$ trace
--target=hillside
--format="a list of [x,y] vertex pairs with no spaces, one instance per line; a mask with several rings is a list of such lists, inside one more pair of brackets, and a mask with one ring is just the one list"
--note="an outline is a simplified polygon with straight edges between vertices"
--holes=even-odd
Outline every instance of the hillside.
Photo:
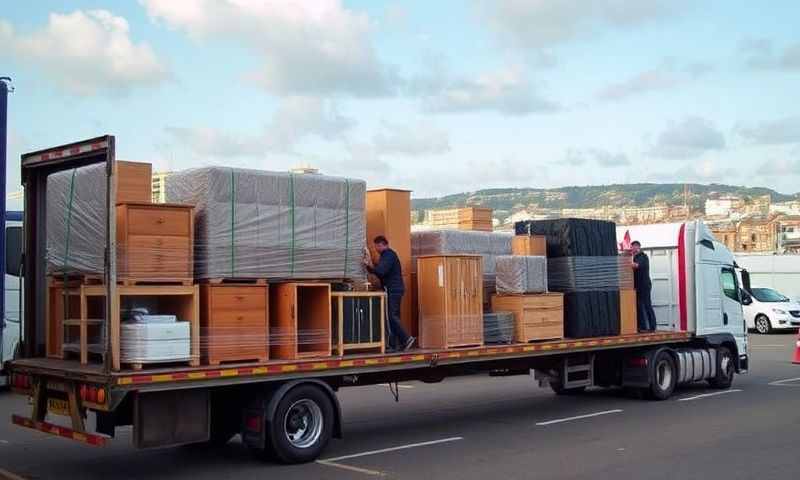
[[[421,198],[412,200],[412,208],[416,210],[450,208],[471,205],[479,205],[489,207],[500,213],[500,217],[530,206],[549,209],[576,208],[592,208],[610,205],[622,207],[629,206],[645,206],[657,204],[684,205],[684,184],[665,184],[639,183],[637,184],[620,184],[601,186],[573,186],[549,189],[525,188],[511,188],[489,189],[450,195],[438,198]],[[719,184],[688,184],[692,209],[702,209],[706,199],[721,194],[729,194],[749,198],[770,194],[772,202],[781,202],[800,198],[800,194],[788,195],[779,193],[769,188],[736,186]]]

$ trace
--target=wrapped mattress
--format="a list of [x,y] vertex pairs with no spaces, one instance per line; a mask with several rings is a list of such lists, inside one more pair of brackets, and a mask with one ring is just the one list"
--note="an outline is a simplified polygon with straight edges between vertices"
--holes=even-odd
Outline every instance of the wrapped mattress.
[[195,205],[195,278],[343,279],[361,280],[366,276],[361,262],[364,247],[365,231],[364,211],[366,186],[365,181],[312,174],[298,174],[219,167],[205,167],[177,172],[166,178],[166,199],[170,202]]
[[476,254],[483,256],[484,298],[486,302],[495,291],[495,285],[496,257],[500,255],[511,255],[511,241],[513,236],[507,233],[449,230],[433,230],[427,231],[412,232],[411,240],[412,256],[412,272],[416,272],[416,258],[425,255],[452,254]]
[[123,363],[148,363],[182,361],[189,360],[191,356],[190,327],[190,322],[179,321],[177,322],[122,323],[121,330],[120,356]]
[[520,235],[544,235],[547,240],[547,258],[553,258],[575,256],[612,256],[618,253],[616,241],[616,227],[613,222],[587,219],[566,218],[568,219],[525,221],[515,223],[515,234]]
[[491,313],[483,313],[484,342],[487,344],[507,343],[512,343],[514,334],[514,314],[511,312],[495,312]]
[[46,186],[46,257],[48,274],[62,273],[100,275],[104,272],[104,250],[106,242],[106,163],[100,163],[58,172],[48,175]]
[[511,294],[542,293],[547,292],[548,287],[547,268],[547,258],[543,256],[518,256],[504,255],[496,257],[496,289],[498,294]]

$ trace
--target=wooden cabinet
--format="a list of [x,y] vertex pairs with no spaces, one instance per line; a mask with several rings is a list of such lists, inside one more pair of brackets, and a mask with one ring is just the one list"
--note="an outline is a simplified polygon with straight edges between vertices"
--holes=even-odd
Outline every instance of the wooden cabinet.
[[131,202],[150,203],[152,199],[152,165],[149,163],[124,161],[116,161],[116,203],[126,203]]
[[417,265],[419,314],[419,340],[421,348],[447,348],[465,346],[478,346],[483,344],[483,288],[482,257],[477,255],[439,255],[418,257]]
[[269,359],[268,343],[269,339],[268,334],[269,325],[268,318],[268,285],[247,285],[219,284],[219,285],[201,285],[200,311],[201,337],[201,356],[204,363],[215,365],[225,362],[253,360],[263,362]]
[[636,289],[624,288],[620,290],[620,335],[630,335],[638,333],[637,300]]
[[270,350],[269,354],[271,358],[289,360],[313,357],[325,357],[331,355],[331,292],[329,284],[315,283],[292,283],[271,284],[269,288]]
[[547,252],[546,237],[542,235],[515,235],[512,239],[512,255],[531,256],[546,256]]
[[564,337],[564,313],[563,306],[564,302],[562,293],[544,293],[542,294],[518,295],[493,295],[491,302],[492,312],[506,311],[514,313],[514,342],[528,342],[538,340],[559,339]]
[[343,355],[348,351],[360,351],[373,350],[381,353],[385,353],[385,324],[386,294],[382,292],[331,292],[332,326],[332,340],[335,344],[335,350],[338,355]]
[[410,287],[412,267],[411,248],[411,210],[410,191],[394,189],[369,190],[366,195],[366,219],[367,243],[373,257],[373,261],[377,261],[378,255],[374,250],[373,239],[379,235],[383,235],[389,240],[390,246],[397,254],[400,260],[403,277],[407,293],[403,298],[401,306],[401,323],[409,335],[418,336],[418,325],[412,309],[411,297],[408,293]]
[[165,282],[191,284],[193,280],[193,224],[194,210],[192,206],[172,204],[126,203],[117,205],[117,225],[116,232],[118,247],[118,267],[117,278],[124,283],[154,283]]

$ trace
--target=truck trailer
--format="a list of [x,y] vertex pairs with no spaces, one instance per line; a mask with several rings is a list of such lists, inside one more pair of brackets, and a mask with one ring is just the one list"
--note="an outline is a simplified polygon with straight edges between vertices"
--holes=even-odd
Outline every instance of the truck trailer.
[[[257,455],[292,464],[317,460],[331,438],[341,438],[344,432],[337,392],[346,387],[413,381],[436,383],[453,376],[482,374],[531,375],[558,394],[577,394],[590,387],[624,387],[653,400],[667,399],[679,385],[705,381],[715,388],[729,388],[736,375],[748,370],[748,348],[741,303],[742,296],[733,256],[701,222],[687,222],[674,227],[674,245],[663,248],[663,278],[654,279],[653,296],[671,307],[659,310],[659,330],[649,333],[447,349],[420,349],[395,353],[368,353],[322,358],[192,366],[157,366],[146,370],[116,369],[107,355],[102,363],[83,364],[76,359],[48,358],[46,346],[46,293],[44,255],[47,175],[97,162],[105,165],[107,174],[105,270],[103,284],[106,312],[120,306],[114,303],[117,278],[114,211],[115,137],[105,136],[22,155],[21,164],[24,193],[23,321],[20,357],[10,362],[12,390],[31,398],[31,412],[13,412],[12,423],[99,447],[113,439],[118,428],[132,427],[135,448],[161,447],[195,443],[222,445],[238,434]],[[107,338],[107,354],[113,347]]]

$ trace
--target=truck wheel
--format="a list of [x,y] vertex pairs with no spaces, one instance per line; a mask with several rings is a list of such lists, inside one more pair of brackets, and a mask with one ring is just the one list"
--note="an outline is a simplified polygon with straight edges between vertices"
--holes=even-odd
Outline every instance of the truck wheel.
[[760,314],[755,319],[755,323],[756,331],[760,334],[769,334],[772,330],[771,323],[767,316]]
[[723,346],[717,350],[716,373],[715,377],[707,380],[711,387],[719,389],[729,389],[732,384],[735,372],[733,355],[729,349]]
[[317,387],[310,385],[301,385],[291,390],[281,399],[274,416],[268,424],[267,437],[268,443],[267,450],[279,461],[290,464],[311,462],[317,459],[331,438],[334,425],[334,408],[327,394]]
[[664,400],[669,398],[672,394],[675,388],[677,380],[677,374],[674,359],[668,352],[662,351],[656,355],[654,361],[653,376],[650,387],[646,392],[651,400]]

